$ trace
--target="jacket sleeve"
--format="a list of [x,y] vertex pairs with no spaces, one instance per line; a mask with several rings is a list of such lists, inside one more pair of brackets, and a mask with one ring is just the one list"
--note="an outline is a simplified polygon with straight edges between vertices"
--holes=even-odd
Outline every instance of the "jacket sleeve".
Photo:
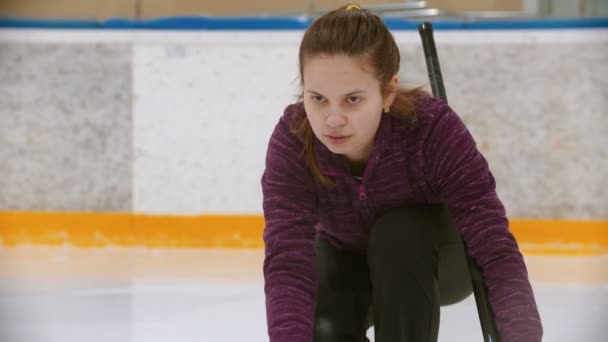
[[488,163],[478,150],[472,136],[456,113],[446,104],[434,98],[429,106],[428,110],[433,111],[435,116],[423,144],[423,150],[427,180],[442,202],[446,204],[455,223],[463,236],[468,252],[480,267],[488,291],[489,301],[495,315],[497,329],[504,342],[541,342],[543,330],[524,261],[514,237],[508,229],[509,224],[504,208],[495,191],[495,180],[489,169]]
[[269,143],[266,159],[266,167],[262,177],[263,207],[265,222],[265,227],[263,236],[265,244],[265,256],[263,268],[265,282],[266,308],[269,338],[271,342],[311,342],[316,301],[316,274],[314,262],[314,225],[316,221],[316,199],[311,174],[302,156],[302,144],[290,131],[289,116],[294,107],[290,105],[275,128]]

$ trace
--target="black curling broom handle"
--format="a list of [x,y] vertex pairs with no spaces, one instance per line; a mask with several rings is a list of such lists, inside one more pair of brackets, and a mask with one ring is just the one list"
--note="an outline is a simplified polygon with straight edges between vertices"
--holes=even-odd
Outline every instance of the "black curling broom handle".
[[446,103],[448,103],[440,67],[439,61],[433,36],[433,32],[432,25],[428,22],[424,22],[418,26],[422,41],[425,58],[433,96],[438,97]]
[[[480,321],[483,337],[485,342],[501,342],[495,326],[493,311],[489,305],[487,290],[479,268],[468,253],[465,247],[465,252],[472,280],[472,284]],[[433,96],[439,98],[447,104],[447,98],[444,85],[433,35],[433,29],[431,23],[423,22],[418,27],[422,42],[430,82]]]

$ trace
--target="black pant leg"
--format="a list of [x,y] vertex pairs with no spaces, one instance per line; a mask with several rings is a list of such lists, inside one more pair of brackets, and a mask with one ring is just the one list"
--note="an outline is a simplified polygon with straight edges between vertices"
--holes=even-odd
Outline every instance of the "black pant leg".
[[314,342],[360,342],[365,341],[365,334],[367,327],[367,317],[371,300],[371,287],[367,262],[365,256],[339,250],[332,246],[329,242],[318,236],[316,243],[316,258],[318,274],[318,288],[314,332]]
[[439,321],[438,260],[438,250],[436,234],[438,222],[437,208],[433,206],[417,206],[393,210],[383,215],[372,228],[368,252],[368,260],[373,291],[373,317],[376,342],[433,342],[437,340]]
[[448,211],[445,205],[438,206],[440,223],[437,240],[439,245],[439,286],[440,306],[455,304],[469,297],[473,292],[466,251],[463,240]]

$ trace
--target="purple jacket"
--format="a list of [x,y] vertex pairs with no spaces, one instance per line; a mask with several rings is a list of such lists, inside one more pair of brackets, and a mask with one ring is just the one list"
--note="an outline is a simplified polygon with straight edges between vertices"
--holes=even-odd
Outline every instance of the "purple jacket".
[[470,253],[481,269],[488,289],[490,303],[496,317],[497,328],[504,342],[541,342],[542,326],[524,261],[513,236],[509,231],[505,210],[495,191],[495,181],[483,156],[477,149],[473,138],[459,117],[448,105],[433,97],[422,97],[417,106],[417,119],[413,122],[400,120],[388,114],[383,114],[370,159],[360,184],[349,176],[349,164],[343,156],[331,153],[320,141],[315,139],[315,150],[321,171],[336,181],[336,188],[326,188],[313,178],[302,153],[302,141],[290,131],[293,120],[305,114],[302,103],[288,106],[271,136],[266,157],[266,168],[262,177],[263,205],[266,226],[264,232],[265,250],[264,271],[268,330],[271,342],[311,342],[316,302],[316,276],[313,242],[316,231],[338,248],[365,253],[370,229],[376,219],[388,209],[410,204],[445,203],[462,235]]

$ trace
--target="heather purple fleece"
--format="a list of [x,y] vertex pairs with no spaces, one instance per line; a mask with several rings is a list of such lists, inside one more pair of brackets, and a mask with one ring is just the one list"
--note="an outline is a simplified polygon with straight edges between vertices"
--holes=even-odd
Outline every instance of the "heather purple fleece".
[[264,233],[265,249],[264,270],[268,329],[271,342],[311,342],[312,338],[317,286],[313,241],[316,231],[338,248],[365,253],[372,224],[387,209],[412,204],[445,203],[462,235],[470,253],[481,269],[488,289],[490,303],[496,317],[497,328],[504,342],[540,342],[543,330],[524,262],[516,241],[509,230],[505,210],[495,191],[495,181],[483,156],[477,149],[473,138],[459,117],[448,105],[433,97],[423,97],[418,100],[417,118],[414,122],[401,120],[384,113],[361,184],[350,176],[349,164],[343,156],[331,153],[320,141],[315,139],[315,150],[321,171],[336,181],[336,188],[325,188],[315,180],[302,155],[302,141],[290,131],[293,120],[305,114],[302,102],[288,106],[270,138],[266,159],[266,168],[261,181],[263,193],[263,207],[266,225]]

